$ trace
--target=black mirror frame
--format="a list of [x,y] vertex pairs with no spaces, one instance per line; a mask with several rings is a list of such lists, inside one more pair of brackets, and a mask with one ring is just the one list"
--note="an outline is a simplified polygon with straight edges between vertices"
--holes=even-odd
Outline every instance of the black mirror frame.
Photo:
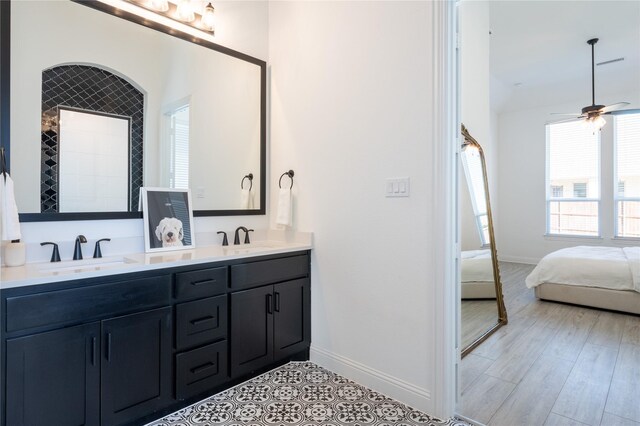
[[[95,0],[71,0],[77,3],[135,23],[227,55],[246,61],[259,66],[261,71],[260,124],[260,208],[249,210],[193,210],[194,217],[219,216],[266,215],[266,207],[266,78],[267,71],[266,62],[226,47],[175,30],[133,14]],[[7,168],[10,172],[10,73],[11,1],[5,0],[0,0],[0,144],[5,150],[7,161]],[[142,218],[142,212],[89,212],[85,213],[19,213],[20,222],[122,219],[135,219]]]

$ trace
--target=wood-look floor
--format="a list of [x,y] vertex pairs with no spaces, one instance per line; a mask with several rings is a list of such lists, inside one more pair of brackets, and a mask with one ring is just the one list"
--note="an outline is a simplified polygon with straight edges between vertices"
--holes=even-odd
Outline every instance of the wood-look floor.
[[458,414],[480,423],[493,426],[533,426],[537,425],[562,426],[640,426],[640,316],[625,314],[537,300],[533,292],[525,287],[524,280],[534,266],[500,262],[509,322],[462,360],[460,380],[461,396],[458,405]]

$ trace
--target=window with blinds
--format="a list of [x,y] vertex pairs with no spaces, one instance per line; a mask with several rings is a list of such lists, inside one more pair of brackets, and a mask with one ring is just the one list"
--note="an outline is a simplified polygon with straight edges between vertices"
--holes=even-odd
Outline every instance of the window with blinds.
[[170,149],[169,180],[169,184],[171,188],[182,189],[189,189],[189,113],[190,111],[188,103],[172,111],[169,116],[170,120]]
[[546,129],[547,135],[546,193],[547,213],[547,235],[566,235],[599,236],[600,174],[600,132],[593,133],[582,121],[565,123],[549,124]]
[[623,237],[640,238],[640,114],[615,115],[614,122],[614,142],[615,156],[614,179],[615,184],[614,193],[614,204],[616,220],[615,237]]

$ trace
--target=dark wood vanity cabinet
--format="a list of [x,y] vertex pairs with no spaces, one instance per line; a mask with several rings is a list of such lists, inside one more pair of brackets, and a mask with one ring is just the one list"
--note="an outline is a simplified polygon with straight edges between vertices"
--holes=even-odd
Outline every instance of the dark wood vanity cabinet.
[[103,425],[107,426],[144,424],[245,379],[251,374],[291,359],[307,359],[310,342],[310,303],[309,252],[305,251],[240,260],[16,288],[1,290],[2,387],[3,391],[1,424],[5,426]]
[[53,425],[81,425],[92,426],[100,424],[100,324],[96,322],[77,326],[6,340],[6,397],[5,424],[38,426]]
[[232,376],[237,377],[259,369],[273,362],[304,350],[310,345],[310,284],[307,278],[231,293],[231,334]]
[[171,307],[163,308],[102,321],[102,343],[103,347],[101,359],[101,417],[103,425],[119,425],[153,412],[167,405],[171,399],[171,380],[172,376],[171,365]]

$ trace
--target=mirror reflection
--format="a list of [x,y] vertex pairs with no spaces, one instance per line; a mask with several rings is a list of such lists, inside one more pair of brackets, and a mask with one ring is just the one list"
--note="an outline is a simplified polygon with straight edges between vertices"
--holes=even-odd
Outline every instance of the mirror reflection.
[[503,301],[490,205],[485,158],[481,146],[463,127],[464,143],[461,150],[460,204],[461,224],[461,338],[463,357],[500,325],[506,323],[506,312]]
[[[11,41],[13,54],[11,58],[11,91],[19,96],[11,97],[11,167],[20,213],[129,212],[138,212],[140,186],[191,189],[194,210],[226,210],[261,209],[262,151],[262,61],[234,57],[119,18],[74,2],[11,2]],[[56,30],[49,32],[44,49],[42,39],[31,29],[51,27],[54,22]],[[250,191],[241,189],[243,177],[252,175]]]

